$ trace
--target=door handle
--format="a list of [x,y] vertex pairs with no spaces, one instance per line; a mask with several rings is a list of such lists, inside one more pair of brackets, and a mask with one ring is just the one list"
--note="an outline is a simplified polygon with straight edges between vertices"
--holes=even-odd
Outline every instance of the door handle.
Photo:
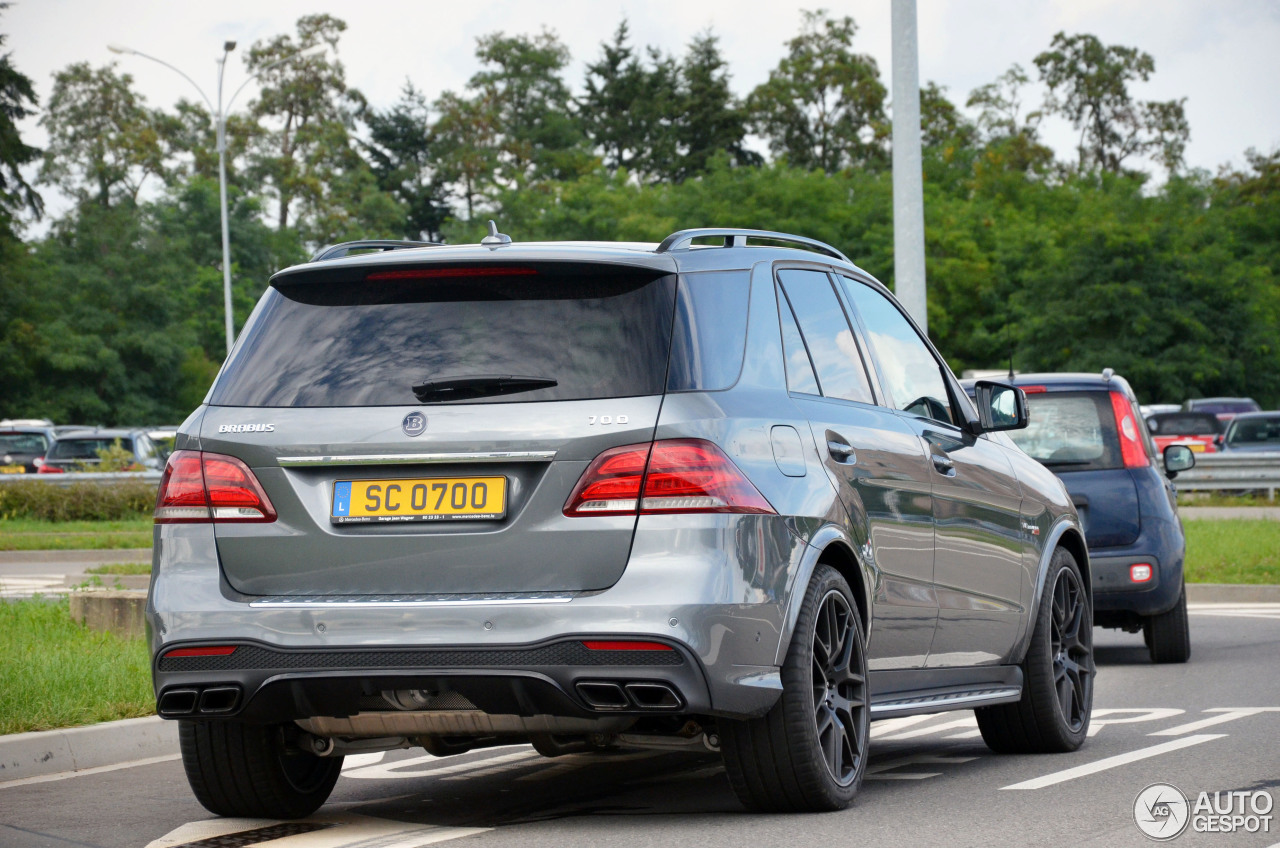
[[934,466],[937,471],[947,476],[955,476],[954,461],[948,457],[934,452],[931,457]]
[[852,464],[856,463],[856,454],[853,447],[836,434],[831,431],[827,431],[826,435],[827,439],[827,448],[831,457],[836,461],[843,464]]

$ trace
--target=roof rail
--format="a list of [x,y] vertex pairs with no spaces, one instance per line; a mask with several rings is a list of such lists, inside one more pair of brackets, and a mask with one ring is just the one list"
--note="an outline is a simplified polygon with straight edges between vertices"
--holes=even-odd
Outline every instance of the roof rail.
[[443,246],[435,242],[428,242],[401,240],[370,239],[352,241],[324,247],[319,250],[308,262],[314,262],[344,257],[357,250],[366,250],[389,251],[400,249],[436,246]]
[[728,228],[693,228],[676,232],[666,237],[655,251],[661,253],[690,247],[693,239],[707,237],[724,237],[723,247],[741,247],[746,246],[747,239],[761,239],[792,244],[852,264],[851,260],[837,249],[825,243],[813,239],[772,231],[763,230]]

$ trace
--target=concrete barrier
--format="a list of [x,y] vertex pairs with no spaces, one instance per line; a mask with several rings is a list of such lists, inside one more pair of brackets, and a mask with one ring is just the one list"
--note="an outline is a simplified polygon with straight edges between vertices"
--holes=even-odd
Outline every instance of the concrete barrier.
[[91,629],[112,633],[125,638],[137,638],[145,635],[144,612],[147,592],[140,590],[85,589],[71,592],[70,597],[70,614],[73,619],[84,624]]

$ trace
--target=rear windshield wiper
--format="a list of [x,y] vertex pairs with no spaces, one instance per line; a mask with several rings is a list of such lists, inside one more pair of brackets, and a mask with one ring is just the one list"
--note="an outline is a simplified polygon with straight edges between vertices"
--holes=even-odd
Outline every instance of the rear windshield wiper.
[[1046,466],[1075,466],[1088,465],[1092,464],[1095,460],[1057,460],[1045,459],[1039,461]]
[[462,400],[517,393],[558,386],[558,380],[548,378],[506,375],[475,375],[471,376],[444,377],[421,381],[411,387],[420,402]]

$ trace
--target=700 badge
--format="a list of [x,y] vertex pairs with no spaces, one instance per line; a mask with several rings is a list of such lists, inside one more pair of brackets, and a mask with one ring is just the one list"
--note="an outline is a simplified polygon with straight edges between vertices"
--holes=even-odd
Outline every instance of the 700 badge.
[[331,520],[334,524],[382,522],[498,519],[506,514],[506,477],[470,477],[466,478],[430,478],[335,481]]

